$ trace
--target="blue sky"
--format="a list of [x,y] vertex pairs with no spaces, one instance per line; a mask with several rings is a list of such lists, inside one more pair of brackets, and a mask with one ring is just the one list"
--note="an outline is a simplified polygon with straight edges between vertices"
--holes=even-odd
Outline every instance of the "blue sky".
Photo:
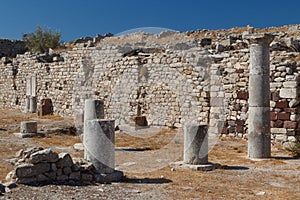
[[208,0],[204,1],[198,0],[46,0],[7,0],[1,1],[0,24],[0,38],[21,39],[23,33],[35,32],[37,25],[46,26],[52,30],[61,32],[63,41],[68,41],[86,36],[93,36],[110,32],[114,34],[134,28],[145,27],[162,27],[182,31],[202,29],[217,29],[251,25],[258,28],[291,24],[300,24],[300,0],[283,1],[271,0]]

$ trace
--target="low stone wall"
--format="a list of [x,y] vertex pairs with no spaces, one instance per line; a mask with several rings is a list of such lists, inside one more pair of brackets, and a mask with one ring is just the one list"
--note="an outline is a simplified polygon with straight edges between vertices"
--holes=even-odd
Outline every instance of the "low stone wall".
[[98,183],[111,182],[115,180],[117,175],[122,175],[122,173],[104,174],[98,173],[94,166],[90,163],[86,161],[76,162],[74,164],[72,157],[66,153],[62,153],[58,154],[50,149],[36,148],[29,148],[31,149],[22,150],[17,153],[17,157],[13,161],[15,169],[8,174],[6,178],[8,182],[15,182],[21,184],[33,184],[35,185],[52,183],[75,184],[90,184],[98,182]]

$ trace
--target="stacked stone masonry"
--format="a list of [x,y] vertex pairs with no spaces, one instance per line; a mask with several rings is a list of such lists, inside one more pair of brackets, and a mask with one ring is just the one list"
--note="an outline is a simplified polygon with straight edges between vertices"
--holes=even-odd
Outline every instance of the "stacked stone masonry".
[[[64,116],[74,116],[82,124],[84,100],[88,98],[103,99],[105,104],[105,113],[108,118],[116,119],[116,125],[129,123],[131,118],[139,115],[146,116],[149,125],[163,125],[180,127],[189,120],[205,124],[209,123],[211,132],[238,137],[245,137],[247,133],[248,104],[249,60],[249,45],[242,35],[256,31],[250,27],[242,31],[230,30],[218,31],[201,31],[186,33],[162,33],[158,35],[139,33],[123,36],[106,38],[95,45],[78,44],[71,50],[53,55],[49,60],[42,59],[44,55],[37,55],[26,53],[13,59],[12,63],[0,63],[1,108],[24,109],[25,97],[26,77],[35,73],[37,78],[37,91],[38,107],[43,99],[50,99],[52,103],[53,113]],[[295,33],[299,32],[299,26],[292,26],[279,29],[266,29],[265,32],[269,32],[275,36],[274,40],[270,45],[270,86],[271,126],[272,138],[281,141],[300,140],[299,123],[299,72],[300,68],[299,41]]]
[[7,174],[6,180],[9,182],[14,182],[22,184],[33,184],[62,183],[85,184],[89,184],[97,182],[101,183],[114,181],[117,177],[115,176],[122,176],[122,173],[116,174],[103,174],[98,172],[92,163],[82,160],[74,162],[71,156],[67,153],[62,153],[58,154],[50,149],[45,149],[38,147],[18,151],[15,159],[10,160],[14,166],[14,170]]

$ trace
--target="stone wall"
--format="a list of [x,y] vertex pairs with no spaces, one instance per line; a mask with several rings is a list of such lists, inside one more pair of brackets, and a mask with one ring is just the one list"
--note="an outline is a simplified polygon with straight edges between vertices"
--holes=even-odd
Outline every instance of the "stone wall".
[[123,174],[122,172],[113,173],[109,174],[102,174],[96,170],[93,164],[84,160],[81,160],[74,162],[70,154],[66,153],[62,153],[58,154],[50,149],[44,149],[39,147],[29,148],[30,149],[21,150],[17,153],[16,158],[11,159],[13,166],[14,164],[14,169],[8,174],[6,178],[8,182],[14,182],[22,184],[31,184],[36,185],[52,183],[75,184],[90,184],[98,182],[99,183],[107,183],[115,181],[122,178]]
[[[300,63],[291,58],[297,58],[300,54],[297,52],[288,52],[272,51],[270,55],[270,87],[271,95],[270,99],[271,115],[271,130],[273,138],[279,141],[283,141],[299,139],[299,106],[299,76],[298,72],[300,68]],[[238,51],[232,51],[229,56],[221,61],[218,65],[223,72],[223,86],[225,93],[225,98],[228,103],[226,107],[227,111],[225,127],[222,132],[229,135],[243,137],[247,132],[248,95],[249,59],[249,52],[246,50],[240,50]]]
[[65,116],[74,115],[81,121],[83,112],[84,98],[99,98],[105,101],[106,117],[116,119],[116,124],[129,124],[131,117],[139,115],[146,115],[149,125],[159,125],[180,126],[189,119],[197,122],[208,123],[209,107],[209,73],[210,73],[208,52],[194,44],[164,48],[158,45],[154,47],[145,45],[135,44],[125,46],[112,44],[96,47],[76,47],[71,51],[60,54],[49,59],[50,55],[34,55],[27,53],[16,57],[11,64],[1,64],[1,86],[4,90],[1,94],[3,100],[2,107],[24,109],[26,90],[25,78],[36,73],[37,81],[37,94],[39,103],[43,99],[48,98],[52,100],[54,113]]
[[[37,92],[38,102],[46,98],[50,98],[53,104],[54,113],[65,116],[74,115],[78,124],[82,123],[84,98],[99,98],[104,100],[106,117],[116,119],[116,125],[129,123],[132,116],[142,115],[146,117],[150,125],[164,125],[181,127],[187,121],[199,123],[209,123],[216,132],[220,131],[225,135],[245,137],[247,133],[249,58],[249,50],[247,42],[243,40],[243,33],[218,33],[205,31],[205,36],[193,37],[177,33],[166,35],[162,34],[154,36],[140,33],[125,36],[105,38],[96,46],[84,44],[78,45],[69,51],[53,55],[35,55],[27,53],[16,57],[12,63],[0,63],[1,108],[11,108],[24,109],[25,97],[25,81],[26,77],[35,73],[37,77]],[[275,33],[275,41],[271,43],[270,66],[271,95],[270,99],[271,111],[271,130],[273,134],[273,139],[283,141],[300,139],[298,106],[299,102],[298,88],[300,64],[300,56],[296,49],[281,41],[293,41],[293,47],[297,46],[297,40],[284,33]]]

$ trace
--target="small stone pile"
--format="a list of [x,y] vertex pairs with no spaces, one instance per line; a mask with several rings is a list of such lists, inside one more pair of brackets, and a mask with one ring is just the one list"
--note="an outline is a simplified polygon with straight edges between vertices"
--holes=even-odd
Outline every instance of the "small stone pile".
[[12,163],[16,168],[8,174],[6,178],[8,182],[15,182],[19,184],[25,184],[34,185],[54,183],[63,184],[87,184],[100,183],[113,182],[119,174],[102,174],[98,172],[93,165],[93,164],[83,160],[74,163],[72,157],[67,153],[62,153],[58,154],[50,149],[46,149],[34,147],[24,150],[20,150],[17,154],[15,159],[12,159]]

